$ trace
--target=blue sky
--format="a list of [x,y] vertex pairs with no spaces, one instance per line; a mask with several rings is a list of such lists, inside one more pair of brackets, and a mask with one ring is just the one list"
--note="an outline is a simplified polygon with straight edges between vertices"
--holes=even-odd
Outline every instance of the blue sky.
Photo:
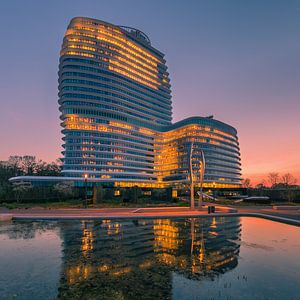
[[5,159],[11,154],[33,154],[46,160],[53,160],[60,156],[61,140],[57,99],[57,77],[59,52],[65,30],[71,18],[75,16],[86,16],[104,20],[115,24],[135,27],[143,31],[150,37],[153,46],[165,53],[171,79],[173,95],[174,121],[193,115],[203,116],[213,114],[216,118],[231,124],[238,129],[241,146],[244,175],[259,178],[270,171],[289,172],[294,173],[300,179],[299,149],[300,145],[300,37],[300,1],[286,0],[247,0],[149,1],[122,1],[112,0],[108,1],[92,0],[79,1],[55,0],[48,1],[36,0],[21,1],[9,0],[1,2],[0,19],[1,42],[0,71],[1,106],[0,113],[0,138],[4,146],[0,147],[0,159]]

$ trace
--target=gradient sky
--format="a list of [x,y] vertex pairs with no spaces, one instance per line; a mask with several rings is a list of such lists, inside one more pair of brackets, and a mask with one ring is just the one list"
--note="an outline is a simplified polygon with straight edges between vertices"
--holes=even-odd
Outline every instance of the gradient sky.
[[232,125],[238,129],[242,157],[243,177],[250,177],[255,184],[270,172],[291,173],[300,181],[300,1],[286,0],[200,0],[196,1],[164,0],[112,0],[108,1],[98,0],[53,0],[49,1],[33,0],[2,0],[1,4],[0,17],[1,48],[0,63],[1,67],[0,76],[1,105],[0,110],[0,160],[6,160],[9,155],[20,155],[31,154],[48,161],[54,160],[60,156],[61,146],[60,122],[57,100],[57,77],[59,53],[64,33],[71,18],[75,16],[84,16],[96,18],[116,24],[135,27],[145,32],[150,37],[153,46],[165,53],[171,79],[173,99],[174,121],[193,115],[206,116],[212,114],[218,119]]

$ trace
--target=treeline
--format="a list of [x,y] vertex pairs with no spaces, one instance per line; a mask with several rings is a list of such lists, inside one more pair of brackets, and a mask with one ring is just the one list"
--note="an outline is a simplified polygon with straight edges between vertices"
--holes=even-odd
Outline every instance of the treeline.
[[286,173],[282,175],[276,172],[272,172],[268,174],[267,179],[262,180],[261,182],[253,186],[249,178],[244,179],[242,186],[247,189],[249,196],[268,196],[271,200],[288,201],[290,202],[295,201],[300,201],[300,187],[297,183],[296,178],[290,173]]
[[[40,187],[33,187],[28,184],[13,185],[9,182],[9,178],[19,176],[60,176],[61,168],[61,162],[58,160],[54,162],[48,163],[40,159],[38,159],[34,156],[24,155],[26,156],[10,156],[7,161],[0,161],[0,201],[20,201],[21,198],[44,199],[48,197],[52,197],[59,198],[62,193],[62,188],[57,187],[58,192],[53,194],[53,188],[47,187],[44,188]],[[67,190],[71,188],[67,187],[64,189]]]
[[27,156],[10,156],[7,161],[0,161],[0,182],[7,181],[10,177],[21,176],[28,176],[32,175],[39,176],[59,176],[61,171],[61,164],[59,160],[54,162],[48,163],[40,159],[38,159],[34,156],[30,156],[26,155]]
[[295,177],[290,173],[286,173],[282,175],[279,175],[281,174],[274,172],[272,172],[268,174],[267,179],[264,179],[259,183],[254,186],[252,184],[250,179],[246,178],[244,179],[242,184],[244,188],[264,188],[279,189],[287,187],[287,186],[292,187],[297,187],[297,181]]

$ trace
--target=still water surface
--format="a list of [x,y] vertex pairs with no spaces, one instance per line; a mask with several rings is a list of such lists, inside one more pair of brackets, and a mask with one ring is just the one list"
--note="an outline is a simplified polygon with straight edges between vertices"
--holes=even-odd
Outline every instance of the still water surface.
[[300,299],[300,228],[267,220],[254,218],[213,218],[134,220],[127,220],[28,222],[14,222],[0,225],[0,299],[160,299],[206,299],[210,300],[223,299],[279,299]]

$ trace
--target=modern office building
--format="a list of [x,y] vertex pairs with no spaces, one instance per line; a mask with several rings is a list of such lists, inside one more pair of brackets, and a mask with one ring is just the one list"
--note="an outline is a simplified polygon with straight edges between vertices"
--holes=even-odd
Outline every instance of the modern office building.
[[189,153],[192,142],[194,149],[194,167],[197,172],[197,159],[202,149],[206,159],[206,169],[204,179],[204,187],[240,187],[241,167],[237,131],[232,127],[210,117],[194,117],[172,124],[172,112],[171,89],[169,75],[163,54],[152,46],[149,38],[142,32],[133,28],[113,25],[103,21],[82,17],[76,17],[71,20],[64,37],[61,51],[59,69],[59,103],[61,113],[64,155],[63,176],[79,181],[86,176],[90,181],[110,183],[114,186],[166,187],[172,185],[189,182]]
[[[181,186],[190,181],[190,165],[191,159],[195,178],[199,177],[199,159],[204,153],[206,164],[203,187],[208,188],[239,188],[241,184],[241,167],[237,130],[231,126],[216,120],[212,117],[192,117],[172,124],[171,86],[164,55],[152,46],[149,38],[141,31],[133,28],[113,25],[103,21],[82,17],[77,17],[72,19],[65,33],[60,55],[59,72],[59,107],[61,114],[63,141],[63,164],[62,177],[22,177],[12,178],[11,182],[24,180],[36,183],[50,181],[54,183],[64,180],[71,180],[80,187],[85,180],[95,185],[102,185],[114,187],[130,187],[161,188]],[[188,103],[188,99],[181,100]],[[192,157],[190,154],[193,146]]]

